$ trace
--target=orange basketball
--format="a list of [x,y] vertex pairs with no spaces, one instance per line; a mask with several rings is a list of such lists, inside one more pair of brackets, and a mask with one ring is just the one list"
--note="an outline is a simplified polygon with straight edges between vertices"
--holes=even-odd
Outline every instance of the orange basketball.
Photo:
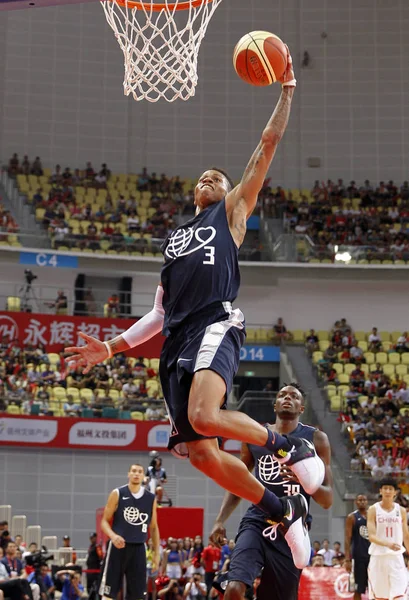
[[274,34],[264,31],[254,31],[243,36],[236,45],[233,56],[233,62],[235,70],[239,77],[249,84],[257,86],[266,86],[272,84],[282,77],[285,71],[287,64],[287,50],[285,45],[281,39]]

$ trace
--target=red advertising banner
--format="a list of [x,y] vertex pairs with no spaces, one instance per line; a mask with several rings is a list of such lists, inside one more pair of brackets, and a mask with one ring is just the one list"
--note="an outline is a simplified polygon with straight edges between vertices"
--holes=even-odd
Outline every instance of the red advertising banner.
[[[345,599],[352,600],[354,595],[349,589],[349,574],[344,568],[313,567],[309,567],[303,570],[301,578],[298,596],[298,600],[334,600]],[[367,600],[368,596],[364,593],[361,600]]]
[[[47,351],[59,353],[67,346],[80,345],[84,343],[78,335],[80,331],[104,341],[121,334],[136,321],[132,319],[117,319],[90,317],[64,316],[41,314],[9,312],[0,311],[0,336],[7,335],[12,340],[18,340],[21,345],[30,344],[36,345],[40,343],[44,345]],[[163,342],[163,336],[157,335],[147,342],[128,352],[129,356],[152,358],[159,357]]]

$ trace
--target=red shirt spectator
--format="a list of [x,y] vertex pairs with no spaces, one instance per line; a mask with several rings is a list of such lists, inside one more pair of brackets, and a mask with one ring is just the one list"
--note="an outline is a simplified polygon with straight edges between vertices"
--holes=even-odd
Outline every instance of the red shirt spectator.
[[207,547],[205,547],[202,553],[201,559],[206,573],[215,573],[218,569],[221,556],[221,550],[213,545],[211,542]]

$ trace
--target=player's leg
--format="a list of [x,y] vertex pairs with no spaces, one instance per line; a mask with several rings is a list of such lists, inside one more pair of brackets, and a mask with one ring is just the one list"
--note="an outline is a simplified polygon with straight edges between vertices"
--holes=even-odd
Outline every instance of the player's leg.
[[298,596],[298,591],[301,574],[301,570],[296,568],[290,555],[286,555],[267,542],[265,542],[266,546],[265,554],[266,556],[265,565],[261,577],[260,585],[257,590],[257,600],[297,600]]
[[384,568],[387,561],[384,560],[385,556],[375,556],[370,557],[368,569],[368,581],[370,592],[370,596],[378,600],[389,600],[389,577],[388,570]]
[[[219,353],[211,363],[212,370],[204,369],[194,373],[189,395],[188,418],[191,425],[196,432],[207,437],[216,437],[231,438],[247,443],[265,447],[271,451],[286,454],[291,452],[293,448],[293,442],[300,445],[301,441],[293,438],[289,439],[279,434],[271,432],[245,414],[238,411],[222,411],[227,392],[226,379],[233,379],[234,373],[229,373],[228,358]],[[301,484],[306,491],[312,495],[323,481],[325,468],[321,460],[316,454],[312,444],[310,449],[306,446],[297,448],[301,453],[295,465],[288,464],[296,473]]]
[[358,560],[354,559],[354,575],[356,590],[354,593],[354,600],[361,600],[362,594],[366,594],[365,593],[368,587],[368,561],[364,560]]
[[128,551],[125,568],[126,588],[126,600],[143,600],[146,596],[146,552],[144,544],[127,544]]
[[390,596],[391,600],[403,600],[407,598],[406,593],[408,584],[407,579],[407,571],[405,565],[403,554],[391,556],[390,560],[389,576],[390,586]]
[[109,542],[106,555],[103,564],[99,592],[103,599],[111,599],[115,600],[121,588],[124,569],[125,549],[118,549],[110,542]]
[[[225,589],[224,600],[244,600],[249,590],[252,590],[254,580],[258,577],[265,564],[264,545],[261,531],[251,528],[241,530],[236,540],[236,544],[231,557],[229,571],[221,576],[216,582],[215,588],[221,590]],[[227,588],[225,586],[227,580]]]

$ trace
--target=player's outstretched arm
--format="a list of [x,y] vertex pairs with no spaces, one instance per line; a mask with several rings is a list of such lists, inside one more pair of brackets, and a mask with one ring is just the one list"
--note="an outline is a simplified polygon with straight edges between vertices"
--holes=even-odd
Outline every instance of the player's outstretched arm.
[[409,553],[409,529],[407,519],[407,513],[405,508],[401,507],[402,520],[403,534],[403,542],[407,552]]
[[290,114],[292,99],[296,84],[290,53],[287,46],[288,57],[286,70],[280,81],[282,85],[282,92],[273,114],[264,129],[260,141],[245,170],[240,183],[226,197],[227,212],[233,211],[238,204],[242,208],[248,218],[256,206],[258,195],[263,185],[266,175],[279,143],[286,129]]
[[[220,509],[211,533],[209,538],[218,546],[220,546],[223,539],[226,535],[226,532],[224,524],[238,506],[241,500],[241,498],[229,492],[226,492]],[[254,460],[247,444],[242,443],[240,459],[247,467],[250,472],[252,472],[254,468]]]
[[108,359],[113,357],[114,354],[128,350],[143,343],[161,331],[163,327],[164,315],[164,310],[162,305],[163,293],[163,287],[159,285],[156,292],[154,303],[152,310],[141,319],[135,323],[122,334],[110,340],[103,342],[82,332],[78,335],[87,343],[83,346],[75,347],[67,347],[64,351],[73,355],[67,358],[68,362],[71,364],[84,366],[83,374],[88,373],[93,366]]

